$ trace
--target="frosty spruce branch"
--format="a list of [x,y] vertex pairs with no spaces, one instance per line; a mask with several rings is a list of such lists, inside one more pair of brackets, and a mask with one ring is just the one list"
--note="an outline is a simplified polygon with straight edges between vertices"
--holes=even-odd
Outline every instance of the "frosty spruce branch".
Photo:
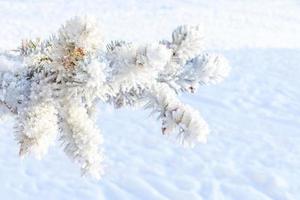
[[97,25],[96,20],[85,17],[74,17],[61,26],[57,33],[46,40],[24,40],[17,52],[2,52],[0,56],[0,90],[1,116],[12,113],[16,118],[15,133],[16,139],[20,146],[19,156],[24,156],[30,153],[39,158],[46,154],[50,145],[58,138],[61,143],[66,154],[79,165],[83,174],[87,174],[99,179],[103,173],[102,161],[103,157],[101,146],[103,140],[99,130],[94,123],[92,115],[96,104],[100,102],[112,104],[117,108],[128,106],[138,106],[150,109],[158,114],[161,124],[161,130],[164,135],[175,135],[180,143],[186,146],[193,146],[199,142],[206,142],[209,129],[207,124],[196,110],[180,101],[177,96],[180,93],[189,92],[193,93],[201,85],[215,84],[223,80],[228,74],[230,69],[226,60],[223,56],[203,52],[203,38],[198,26],[180,26],[172,32],[172,41],[166,40],[151,44],[138,45],[123,41],[114,41],[105,46],[103,42],[103,36]]

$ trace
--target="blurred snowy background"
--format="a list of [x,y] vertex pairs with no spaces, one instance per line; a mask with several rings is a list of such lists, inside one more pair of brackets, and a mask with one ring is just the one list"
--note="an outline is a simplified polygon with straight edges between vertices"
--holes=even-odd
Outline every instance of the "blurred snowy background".
[[222,53],[229,59],[232,69],[230,77],[222,84],[201,88],[196,95],[181,97],[184,101],[199,109],[210,126],[212,131],[207,145],[200,145],[193,149],[184,149],[161,135],[159,123],[145,111],[124,109],[114,112],[112,107],[100,105],[98,122],[105,138],[106,174],[99,182],[80,177],[79,171],[57,147],[53,147],[45,158],[40,161],[29,158],[21,161],[18,157],[18,147],[14,141],[12,120],[0,123],[0,199],[32,200],[37,199],[50,200],[77,199],[140,200],[186,200],[220,200],[225,199],[248,200],[292,200],[300,199],[300,64],[300,2],[296,0],[248,0],[216,1],[194,0],[155,0],[149,1],[127,0],[84,0],[63,1],[55,0],[0,0],[0,50],[15,49],[23,38],[47,37],[56,31],[65,20],[76,15],[93,15],[98,18],[107,40],[121,39],[136,42],[148,42],[170,38],[171,30],[182,24],[200,24],[205,30],[207,51],[216,51]]

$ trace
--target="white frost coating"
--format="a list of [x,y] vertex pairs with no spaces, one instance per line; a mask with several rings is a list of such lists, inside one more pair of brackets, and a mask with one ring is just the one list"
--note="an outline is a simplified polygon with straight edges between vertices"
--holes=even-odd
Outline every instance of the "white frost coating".
[[171,50],[160,44],[152,44],[148,45],[136,46],[132,44],[125,44],[127,45],[118,46],[108,53],[108,58],[112,69],[113,77],[113,81],[118,82],[117,85],[128,82],[132,85],[151,85],[155,80],[158,77],[159,73],[163,71],[165,66],[171,57]]
[[176,84],[178,84],[181,89],[183,88],[188,91],[193,92],[201,85],[205,85],[216,84],[221,82],[228,76],[231,69],[229,66],[228,62],[222,55],[210,54],[212,55],[207,54],[203,54],[198,56],[191,60],[191,62],[186,65],[182,73],[179,75],[179,79],[176,80]]
[[172,52],[170,49],[164,48],[166,47],[160,44],[150,44],[152,45],[147,45],[145,48],[146,56],[149,63],[150,67],[155,69],[155,71],[160,72],[162,72],[163,71],[166,64],[170,59],[172,54]]
[[174,31],[172,35],[172,47],[174,50],[174,57],[180,60],[177,61],[181,64],[185,64],[186,61],[193,58],[198,54],[200,53],[203,48],[203,36],[200,30],[200,26],[196,26],[182,25],[184,26],[180,26],[176,29]]
[[99,25],[97,23],[95,18],[89,17],[74,17],[66,22],[66,24],[61,27],[58,32],[58,36],[57,45],[61,45],[61,47],[64,47],[72,43],[75,47],[82,48],[89,52],[97,50],[102,48],[103,46],[103,31],[99,29]]
[[17,128],[16,137],[17,141],[19,141],[20,145],[20,150],[19,155],[22,157],[29,152],[34,154],[36,158],[41,159],[47,152],[49,146],[53,143],[56,138],[58,131],[58,124],[57,115],[58,113],[55,107],[50,101],[46,103],[42,103],[26,108],[23,112],[19,114],[19,123]]
[[179,132],[177,135],[177,139],[182,145],[192,147],[199,142],[202,143],[206,143],[208,134],[209,134],[209,129],[207,124],[200,115],[198,111],[195,110],[188,105],[183,104],[177,97],[176,93],[172,90],[165,84],[160,84],[153,88],[150,96],[150,100],[147,107],[154,109],[154,111],[159,112],[162,119],[162,130],[163,134],[169,134],[175,131]]
[[[103,49],[103,35],[93,19],[76,17],[66,22],[59,30],[58,34],[45,41],[35,40],[24,40],[19,50],[19,55],[0,54],[6,58],[19,64],[21,59],[25,61],[25,66],[15,71],[7,71],[4,66],[0,66],[0,104],[6,109],[1,109],[2,114],[9,111],[17,116],[17,129],[16,138],[20,146],[20,155],[24,156],[29,153],[33,153],[39,158],[45,154],[58,133],[66,154],[80,166],[82,174],[88,174],[98,179],[103,173],[103,155],[101,145],[103,141],[100,131],[96,128],[93,118],[96,104],[100,101],[111,104],[118,108],[126,106],[139,107],[146,101],[148,107],[158,112],[162,123],[162,130],[164,134],[176,132],[178,141],[185,146],[194,146],[198,143],[205,143],[209,132],[208,125],[196,110],[181,102],[177,97],[178,92],[193,92],[197,85],[216,83],[220,82],[228,75],[229,69],[227,62],[223,57],[207,54],[202,51],[203,43],[201,32],[197,26],[180,26],[172,33],[172,41],[141,45],[137,45],[121,41],[114,41],[107,45],[107,50]],[[11,65],[6,62],[0,62],[1,65]]]
[[81,171],[83,175],[87,174],[97,179],[99,179],[103,173],[103,169],[102,165],[103,157],[101,149],[99,149],[99,145],[103,144],[103,140],[99,130],[95,126],[93,121],[89,117],[86,109],[82,105],[74,103],[65,103],[66,111],[65,122],[62,122],[61,127],[63,131],[60,139],[63,143],[64,149],[67,155],[80,165]]
[[206,55],[195,57],[193,65],[194,65],[195,73],[195,77],[196,75],[199,83],[208,84],[216,84],[224,80],[228,75],[230,71],[230,68],[227,60],[221,55],[210,55],[204,54]]

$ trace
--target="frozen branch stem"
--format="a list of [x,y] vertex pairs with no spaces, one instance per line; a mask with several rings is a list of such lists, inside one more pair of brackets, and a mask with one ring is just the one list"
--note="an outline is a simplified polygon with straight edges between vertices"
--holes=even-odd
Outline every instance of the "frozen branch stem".
[[207,124],[197,111],[180,101],[177,97],[178,93],[185,92],[195,92],[199,85],[219,83],[228,75],[230,69],[225,57],[203,53],[203,35],[197,26],[181,26],[174,30],[171,41],[164,41],[151,44],[138,45],[122,41],[113,41],[105,48],[103,44],[102,30],[99,29],[95,19],[75,17],[62,25],[57,34],[46,40],[24,40],[17,54],[1,53],[0,58],[0,104],[3,108],[1,115],[11,113],[17,117],[16,132],[16,139],[20,145],[20,156],[31,153],[40,158],[47,152],[48,148],[58,135],[63,145],[65,153],[79,165],[83,174],[88,174],[99,179],[103,173],[103,158],[101,146],[103,139],[91,116],[95,105],[100,101],[111,104],[117,108],[125,106],[142,106],[145,101],[147,107],[158,113],[162,123],[162,134],[170,134],[177,132],[178,141],[185,146],[193,146],[200,142],[206,142],[209,129]]

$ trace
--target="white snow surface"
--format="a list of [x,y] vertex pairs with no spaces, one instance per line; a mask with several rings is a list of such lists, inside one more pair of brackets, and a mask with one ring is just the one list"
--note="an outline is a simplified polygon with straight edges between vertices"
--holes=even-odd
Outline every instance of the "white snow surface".
[[203,27],[206,37],[206,47],[208,51],[216,51],[225,55],[232,66],[231,75],[222,84],[202,87],[195,95],[183,95],[182,100],[200,110],[212,131],[207,144],[199,145],[192,149],[183,148],[160,134],[160,124],[148,111],[127,109],[115,110],[109,105],[99,105],[97,121],[102,130],[106,157],[106,175],[99,181],[81,177],[79,170],[63,153],[58,146],[53,146],[43,160],[36,160],[30,157],[21,160],[18,156],[18,147],[13,136],[13,123],[11,119],[1,123],[0,128],[0,199],[35,200],[80,200],[106,199],[111,200],[168,200],[221,200],[225,199],[244,200],[295,200],[300,199],[300,73],[300,2],[296,0],[237,0],[233,1],[179,0],[155,0],[149,1],[127,0],[98,0],[47,1],[29,0],[0,0],[0,49],[7,50],[16,48],[22,38],[46,37],[55,31],[67,19],[76,15],[95,15],[99,20],[107,40],[122,39],[134,42],[150,42],[162,39],[169,39],[172,30],[179,24],[199,24]]

